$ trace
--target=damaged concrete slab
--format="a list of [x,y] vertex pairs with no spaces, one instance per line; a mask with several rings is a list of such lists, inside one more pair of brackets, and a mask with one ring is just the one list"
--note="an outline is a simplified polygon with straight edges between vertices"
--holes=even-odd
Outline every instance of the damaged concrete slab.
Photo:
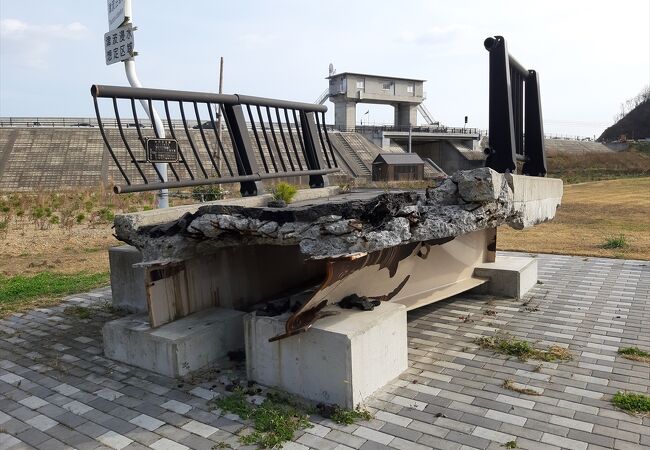
[[[121,240],[141,249],[145,264],[163,264],[181,260],[219,248],[237,245],[299,245],[302,254],[309,258],[324,258],[361,252],[371,252],[409,243],[452,237],[508,223],[518,228],[530,226],[552,218],[562,196],[562,180],[500,174],[486,167],[468,171],[460,171],[437,186],[422,192],[403,190],[360,190],[334,195],[335,189],[329,189],[324,197],[296,201],[284,208],[268,208],[261,198],[256,204],[243,204],[239,201],[227,200],[200,207],[191,213],[179,208],[179,217],[172,219],[169,212],[165,213],[165,221],[153,223],[150,219],[161,215],[156,211],[118,215],[115,220],[116,235]],[[535,202],[536,208],[527,207],[531,201]]]

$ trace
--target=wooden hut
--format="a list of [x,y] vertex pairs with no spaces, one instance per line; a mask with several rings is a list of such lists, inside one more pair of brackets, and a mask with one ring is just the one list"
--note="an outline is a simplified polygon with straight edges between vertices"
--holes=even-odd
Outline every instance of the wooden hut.
[[380,153],[372,163],[372,181],[415,181],[424,179],[424,162],[417,153]]

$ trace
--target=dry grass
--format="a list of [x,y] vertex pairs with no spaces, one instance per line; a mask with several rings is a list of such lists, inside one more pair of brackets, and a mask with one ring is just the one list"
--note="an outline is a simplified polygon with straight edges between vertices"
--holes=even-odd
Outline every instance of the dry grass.
[[536,396],[541,395],[541,392],[532,388],[527,387],[524,385],[517,383],[510,379],[505,379],[502,386],[506,389],[523,394],[528,395],[534,395]]
[[[154,204],[154,193],[116,195],[101,189],[81,189],[53,192],[18,193],[0,192],[0,244],[3,256],[0,260],[0,276],[29,275],[48,271],[53,273],[72,274],[81,272],[98,273],[108,272],[108,261],[107,248],[121,244],[113,235],[112,225],[114,214],[152,209]],[[184,196],[174,196],[169,200],[172,206],[196,202],[188,191]]]
[[619,348],[618,353],[624,358],[631,360],[650,364],[650,352],[647,352],[636,347],[628,347],[624,348]]
[[553,361],[567,361],[572,359],[571,353],[565,348],[558,346],[552,346],[547,349],[542,349],[536,348],[530,342],[518,339],[505,332],[499,331],[494,336],[482,336],[473,341],[484,349],[490,349],[498,353],[510,356],[517,356],[522,362],[531,359],[548,362]]
[[[517,231],[505,226],[499,228],[498,246],[499,250],[511,250],[532,252],[650,260],[650,178],[631,178],[565,185],[562,205],[553,221],[527,230]],[[602,248],[610,237],[623,235],[628,245],[622,248]]]
[[616,152],[556,153],[547,154],[548,176],[562,179],[569,184],[583,182],[634,177],[645,177],[650,176],[650,152],[647,146],[636,145],[626,151]]

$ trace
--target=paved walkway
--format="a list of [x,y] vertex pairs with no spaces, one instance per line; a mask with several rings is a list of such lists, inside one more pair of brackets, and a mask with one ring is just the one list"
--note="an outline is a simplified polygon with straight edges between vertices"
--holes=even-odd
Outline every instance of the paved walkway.
[[[375,419],[350,426],[341,426],[314,416],[314,427],[296,435],[296,442],[284,446],[288,449],[427,449],[503,448],[504,443],[515,440],[519,448],[544,449],[650,448],[650,418],[635,417],[616,410],[609,401],[618,390],[650,393],[650,366],[620,358],[616,350],[627,345],[650,349],[650,262],[539,255],[539,283],[523,301],[464,295],[409,313],[410,368],[368,402]],[[210,373],[192,382],[183,382],[106,360],[102,355],[101,326],[115,315],[102,305],[110,298],[110,291],[105,289],[69,299],[62,307],[40,309],[0,321],[0,449],[37,448],[41,449],[96,448],[210,449],[219,442],[239,447],[237,436],[246,426],[235,416],[219,416],[209,409],[208,400],[223,392],[224,373]],[[476,337],[493,335],[499,329],[540,345],[558,344],[569,348],[575,360],[564,363],[522,362],[479,349],[473,342]],[[524,395],[501,387],[506,378],[539,391],[541,395]],[[72,313],[71,305],[92,306],[92,318],[83,319]]]

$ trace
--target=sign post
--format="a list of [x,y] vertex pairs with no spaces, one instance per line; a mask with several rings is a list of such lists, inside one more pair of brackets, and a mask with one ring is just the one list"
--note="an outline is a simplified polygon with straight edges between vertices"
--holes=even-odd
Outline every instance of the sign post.
[[[134,32],[137,28],[133,27],[131,0],[107,0],[109,31],[104,36],[106,65],[110,65],[119,62],[124,62],[127,79],[132,87],[142,87],[136,72],[135,63]],[[146,100],[140,100],[142,107],[155,128],[159,141],[165,141],[165,132],[163,124],[155,108],[150,109]],[[166,182],[168,178],[168,164],[160,159],[153,160],[158,173],[163,177],[161,181]],[[167,189],[161,189],[158,193],[156,204],[156,208],[167,208],[169,204]],[[158,148],[163,144],[151,144]]]

